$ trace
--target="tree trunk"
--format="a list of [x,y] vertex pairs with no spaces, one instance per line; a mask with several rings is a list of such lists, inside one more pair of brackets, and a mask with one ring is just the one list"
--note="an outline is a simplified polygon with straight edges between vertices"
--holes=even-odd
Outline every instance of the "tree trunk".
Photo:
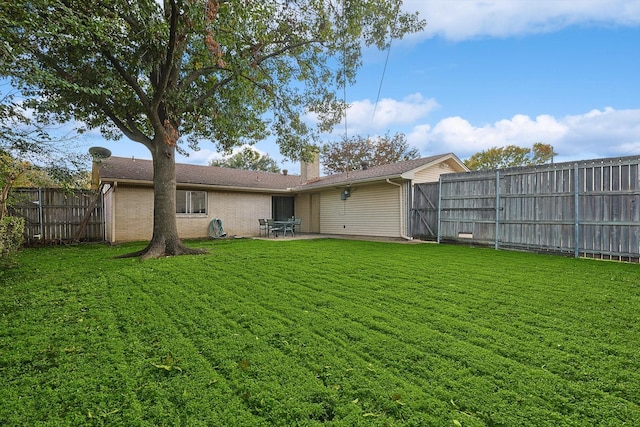
[[154,141],[154,150],[152,150],[153,165],[154,199],[153,233],[152,238],[147,247],[141,251],[131,254],[125,255],[126,257],[139,256],[143,259],[167,256],[195,254],[205,254],[206,250],[186,248],[178,236],[176,216],[176,185],[175,162],[175,147],[158,141]]

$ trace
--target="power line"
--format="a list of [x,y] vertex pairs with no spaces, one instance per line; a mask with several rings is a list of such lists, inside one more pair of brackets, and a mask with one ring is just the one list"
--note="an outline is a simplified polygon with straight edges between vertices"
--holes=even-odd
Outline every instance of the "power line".
[[391,42],[390,40],[385,61],[382,74],[379,85],[375,105],[374,103],[374,108],[372,116],[372,124],[374,121],[377,108],[379,101],[380,96],[384,78],[386,73],[387,66],[390,54],[391,46]]
[[343,7],[342,11],[343,27],[342,41],[343,45],[343,92],[344,114],[344,136],[345,142],[348,138],[348,129],[347,114],[348,110],[347,105],[347,57],[346,36],[347,30],[346,7],[346,0],[343,0]]
[[372,116],[372,124],[375,119],[375,115],[379,101],[382,87],[390,55],[391,48],[393,39],[393,30],[395,29],[399,12],[399,7],[396,11],[393,24],[390,30],[391,35],[384,64],[383,70],[379,85],[375,105],[374,103],[374,108]]

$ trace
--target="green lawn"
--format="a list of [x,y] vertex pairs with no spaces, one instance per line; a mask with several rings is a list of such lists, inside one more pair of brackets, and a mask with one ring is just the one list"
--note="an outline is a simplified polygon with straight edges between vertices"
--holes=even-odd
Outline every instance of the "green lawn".
[[117,255],[142,248],[140,244],[111,247],[97,245],[23,250],[18,256],[19,266],[0,275],[0,425],[243,426],[264,425],[407,426],[640,426],[640,266],[627,264],[432,244],[412,245],[359,241],[323,240],[275,241],[225,240],[190,243],[210,250],[209,255],[149,260],[113,259]]

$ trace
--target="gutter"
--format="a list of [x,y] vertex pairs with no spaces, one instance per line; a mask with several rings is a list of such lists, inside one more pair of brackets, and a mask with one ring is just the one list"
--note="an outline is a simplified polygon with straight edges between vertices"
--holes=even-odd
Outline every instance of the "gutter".
[[302,192],[310,191],[314,191],[339,187],[364,184],[375,182],[379,182],[386,179],[387,180],[393,178],[404,178],[403,174],[391,174],[393,175],[379,176],[363,179],[354,180],[332,181],[328,183],[321,183],[321,185],[315,185],[317,181],[310,183],[305,183],[298,186],[293,189]]
[[[391,181],[388,177],[386,180],[387,183],[398,187],[399,189],[399,200],[400,214],[402,211],[403,206],[402,201],[402,185]],[[406,240],[413,240],[413,237],[405,235],[403,230],[402,227],[402,222],[400,222],[400,237]]]
[[[215,191],[235,191],[239,192],[272,193],[289,194],[287,193],[297,192],[295,188],[278,189],[253,187],[233,186],[218,185],[195,183],[190,183],[178,182],[176,186],[179,189],[193,189]],[[153,181],[141,180],[107,178],[101,180],[101,184],[106,183],[117,183],[142,187],[153,187]]]

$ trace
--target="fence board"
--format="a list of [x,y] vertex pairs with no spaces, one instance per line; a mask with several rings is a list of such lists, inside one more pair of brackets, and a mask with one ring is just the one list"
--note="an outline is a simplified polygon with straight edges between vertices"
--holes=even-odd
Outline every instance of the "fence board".
[[[25,218],[25,244],[30,245],[37,243],[69,242],[74,240],[82,222],[86,215],[89,215],[84,232],[78,237],[80,241],[104,241],[104,223],[102,215],[102,198],[94,192],[89,190],[75,190],[71,192],[56,188],[20,188],[14,190],[13,195],[16,202],[10,210],[10,214]],[[98,202],[93,207],[92,203],[97,197]]]
[[[419,184],[415,187],[429,186],[440,189],[437,222],[429,226],[437,231],[437,240],[489,244],[502,248],[557,252],[608,259],[639,261],[640,254],[640,156],[565,163],[524,168],[441,175],[438,187],[428,184]],[[419,198],[415,198],[414,212],[422,209]]]

